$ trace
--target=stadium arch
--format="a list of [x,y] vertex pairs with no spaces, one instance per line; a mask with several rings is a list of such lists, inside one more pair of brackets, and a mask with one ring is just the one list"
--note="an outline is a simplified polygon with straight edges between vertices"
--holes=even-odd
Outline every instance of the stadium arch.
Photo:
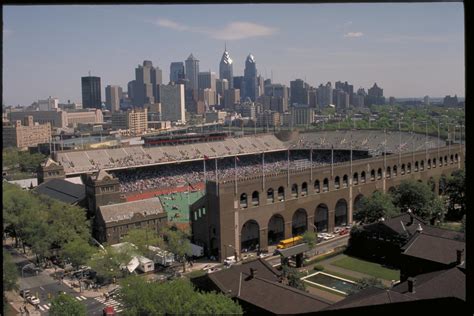
[[317,232],[327,232],[328,230],[328,220],[329,210],[326,204],[322,203],[316,207],[314,219],[314,224],[316,227]]
[[295,236],[303,234],[307,229],[307,218],[308,218],[306,210],[302,208],[298,208],[294,213],[292,219],[292,235]]
[[256,221],[252,219],[245,222],[241,229],[241,249],[250,249],[248,250],[258,249],[259,247],[260,242],[259,225]]
[[346,200],[342,198],[337,201],[335,208],[335,226],[343,226],[347,225],[348,221],[348,209]]
[[268,244],[271,245],[277,244],[280,240],[284,239],[285,234],[285,228],[284,219],[282,215],[277,213],[277,214],[272,215],[268,223]]

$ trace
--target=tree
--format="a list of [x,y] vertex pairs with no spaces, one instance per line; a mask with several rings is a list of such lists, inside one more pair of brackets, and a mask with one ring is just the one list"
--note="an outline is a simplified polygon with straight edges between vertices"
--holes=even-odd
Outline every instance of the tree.
[[176,255],[178,261],[183,263],[183,272],[186,272],[186,255],[191,252],[191,244],[187,233],[183,231],[179,230],[165,229],[164,233],[166,237],[167,245],[168,250]]
[[133,229],[129,230],[124,238],[124,242],[128,242],[134,244],[137,248],[138,253],[146,257],[149,253],[148,246],[155,246],[160,248],[164,248],[164,241],[162,237],[158,235],[157,231],[147,227],[145,228],[137,229]]
[[91,269],[95,271],[99,277],[106,279],[118,278],[124,275],[122,268],[129,263],[133,256],[132,253],[134,251],[125,248],[120,251],[108,246],[103,250],[98,250],[87,262]]
[[282,276],[285,281],[286,284],[297,289],[304,291],[306,291],[306,287],[305,283],[301,279],[302,275],[298,271],[297,269],[290,267],[286,264],[282,264]]
[[86,306],[69,295],[61,293],[51,301],[51,307],[49,311],[49,315],[54,316],[61,316],[65,315],[76,316],[86,316]]
[[401,210],[406,211],[410,208],[414,214],[424,219],[428,220],[432,218],[432,211],[426,206],[436,197],[427,184],[422,183],[415,180],[404,180],[397,186],[392,194],[393,198],[394,205],[401,209]]
[[303,242],[307,243],[310,248],[314,248],[317,242],[317,236],[315,232],[313,231],[307,230],[303,235],[302,234]]
[[69,242],[64,245],[61,252],[63,258],[67,258],[76,269],[81,265],[85,265],[92,256],[96,250],[93,246],[91,246],[85,239],[77,238]]
[[449,208],[447,216],[450,219],[454,220],[458,220],[462,218],[466,211],[465,190],[465,170],[462,169],[454,171],[452,175],[447,179],[446,188],[446,194],[449,198]]
[[12,258],[9,252],[4,249],[3,250],[3,281],[4,291],[9,291],[15,289],[17,280],[18,280],[18,271],[16,266],[12,259]]
[[124,305],[124,309],[127,314],[134,315],[153,315],[174,314],[178,315],[201,314],[215,315],[232,314],[243,315],[241,307],[230,298],[222,294],[210,293],[201,293],[195,290],[190,282],[184,279],[180,279],[164,283],[146,283],[142,278],[135,276],[131,276],[121,281],[121,288],[119,294]]
[[392,217],[399,214],[399,210],[394,206],[390,195],[377,191],[376,191],[369,197],[363,197],[361,200],[361,206],[358,212],[354,213],[354,219],[363,223],[372,223],[377,221],[383,217],[387,218]]

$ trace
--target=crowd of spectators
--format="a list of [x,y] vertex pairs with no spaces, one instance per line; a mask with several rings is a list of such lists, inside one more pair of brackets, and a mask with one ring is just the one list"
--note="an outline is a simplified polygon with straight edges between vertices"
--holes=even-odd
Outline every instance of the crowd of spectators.
[[[174,187],[202,182],[206,180],[216,180],[216,163],[214,159],[210,159],[197,162],[188,162],[186,163],[139,168],[132,171],[128,170],[113,171],[109,172],[119,179],[120,183],[120,190],[125,193],[143,191],[166,187]],[[239,179],[256,175],[276,173],[283,172],[288,170],[288,152],[276,152],[263,155],[254,155],[222,158],[217,160],[217,173],[219,181]],[[312,159],[314,167],[332,164],[331,161],[338,163],[350,160],[350,151],[333,150],[333,159],[331,156],[331,150],[324,151],[313,151]],[[309,151],[296,151],[290,153],[289,168],[293,170],[308,168],[311,166],[311,159]],[[364,153],[353,152],[353,160],[367,157]],[[204,167],[206,171],[204,174]]]

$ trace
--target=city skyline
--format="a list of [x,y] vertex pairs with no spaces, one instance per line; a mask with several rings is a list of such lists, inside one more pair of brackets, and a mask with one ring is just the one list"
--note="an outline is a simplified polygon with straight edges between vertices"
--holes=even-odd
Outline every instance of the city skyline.
[[[233,76],[243,76],[246,56],[252,54],[257,59],[258,75],[289,86],[290,81],[301,79],[316,87],[327,82],[348,81],[356,90],[360,87],[368,89],[375,83],[384,89],[384,95],[402,98],[423,96],[438,97],[457,94],[460,98],[465,96],[464,17],[462,3],[425,3],[421,4],[295,4],[184,5],[62,6],[4,6],[3,105],[26,105],[49,96],[57,97],[62,101],[81,102],[81,79],[91,70],[91,75],[100,77],[102,88],[113,84],[126,89],[127,83],[135,78],[134,69],[146,59],[163,70],[163,83],[168,83],[170,62],[184,62],[191,53],[198,60],[202,70],[219,73],[219,64],[226,45],[233,62]],[[231,20],[225,14],[229,10],[233,13]],[[88,23],[75,23],[86,19]]]

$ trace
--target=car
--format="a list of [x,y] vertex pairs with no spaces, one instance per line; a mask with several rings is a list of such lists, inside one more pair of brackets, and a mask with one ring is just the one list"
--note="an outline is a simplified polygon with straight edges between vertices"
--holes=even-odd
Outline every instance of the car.
[[36,305],[40,303],[40,300],[34,296],[28,296],[27,299],[27,301],[33,305]]
[[30,290],[24,289],[26,290],[20,290],[20,296],[24,298],[28,297],[29,295],[30,297]]
[[339,234],[339,235],[343,236],[341,235],[345,235],[349,233],[349,230],[348,229],[344,229],[340,231]]

